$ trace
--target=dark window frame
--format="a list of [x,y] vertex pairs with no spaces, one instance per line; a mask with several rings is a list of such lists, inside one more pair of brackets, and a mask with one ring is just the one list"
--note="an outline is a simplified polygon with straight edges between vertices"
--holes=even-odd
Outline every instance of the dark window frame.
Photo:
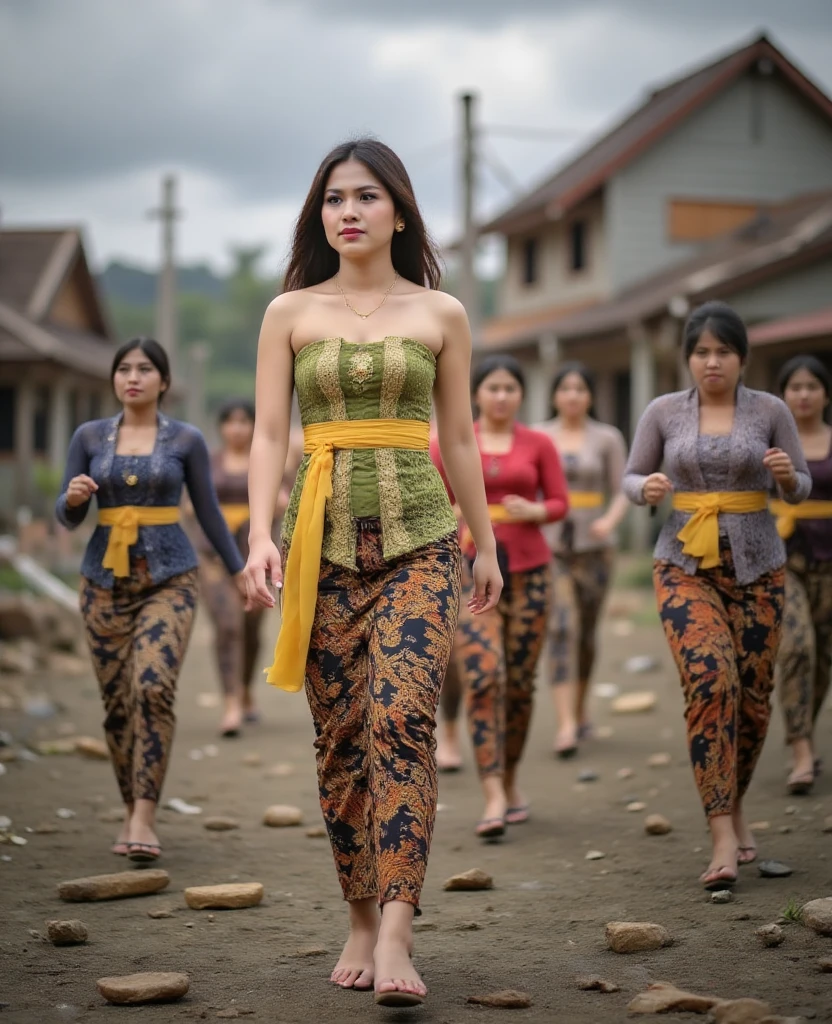
[[569,269],[572,274],[580,274],[589,269],[589,248],[588,239],[589,233],[587,219],[579,218],[569,222]]
[[539,283],[540,275],[540,247],[539,238],[534,235],[523,240],[522,249],[521,282],[526,287],[531,287]]
[[11,454],[15,452],[16,434],[17,396],[17,387],[13,385],[2,385],[0,389],[0,454]]

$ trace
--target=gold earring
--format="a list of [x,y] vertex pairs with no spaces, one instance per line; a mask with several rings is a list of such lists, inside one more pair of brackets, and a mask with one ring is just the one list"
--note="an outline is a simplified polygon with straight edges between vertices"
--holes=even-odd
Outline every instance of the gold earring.
[[395,226],[395,230],[400,233],[405,230],[405,223],[401,220],[396,222]]

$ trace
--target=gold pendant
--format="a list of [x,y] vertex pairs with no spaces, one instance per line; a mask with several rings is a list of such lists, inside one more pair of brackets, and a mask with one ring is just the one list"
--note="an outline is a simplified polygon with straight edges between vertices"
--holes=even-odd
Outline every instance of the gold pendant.
[[349,367],[347,375],[357,393],[362,393],[366,385],[373,378],[373,356],[368,352],[359,348],[351,357],[349,361]]
[[130,487],[135,486],[138,482],[138,478],[136,474],[131,474],[125,477],[125,483]]

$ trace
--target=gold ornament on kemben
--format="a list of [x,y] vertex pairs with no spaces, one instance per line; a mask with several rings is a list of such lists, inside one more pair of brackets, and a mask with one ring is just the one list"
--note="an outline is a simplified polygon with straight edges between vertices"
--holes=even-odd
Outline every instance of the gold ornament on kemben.
[[125,483],[130,487],[134,487],[138,482],[138,477],[134,472],[129,474],[125,474],[123,478]]

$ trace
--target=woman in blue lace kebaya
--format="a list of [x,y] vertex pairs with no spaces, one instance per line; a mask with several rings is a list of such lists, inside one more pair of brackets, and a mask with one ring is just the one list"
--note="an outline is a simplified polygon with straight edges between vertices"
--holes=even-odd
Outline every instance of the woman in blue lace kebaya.
[[60,522],[71,530],[82,524],[94,493],[98,507],[97,523],[82,562],[81,611],[106,713],[104,727],[116,776],[126,810],[125,822],[112,851],[136,861],[156,861],[161,851],[155,828],[155,815],[173,740],[175,688],[192,627],[197,598],[197,557],[179,522],[179,507],[184,483],[201,527],[240,587],[243,560],[223,518],[211,479],[208,451],[201,433],[194,426],[168,418],[159,411],[159,403],[171,380],[167,354],[158,343],[148,338],[126,342],[114,356],[111,379],[123,412],[112,418],[87,422],[78,428],[71,440],[64,479],[55,511]]

